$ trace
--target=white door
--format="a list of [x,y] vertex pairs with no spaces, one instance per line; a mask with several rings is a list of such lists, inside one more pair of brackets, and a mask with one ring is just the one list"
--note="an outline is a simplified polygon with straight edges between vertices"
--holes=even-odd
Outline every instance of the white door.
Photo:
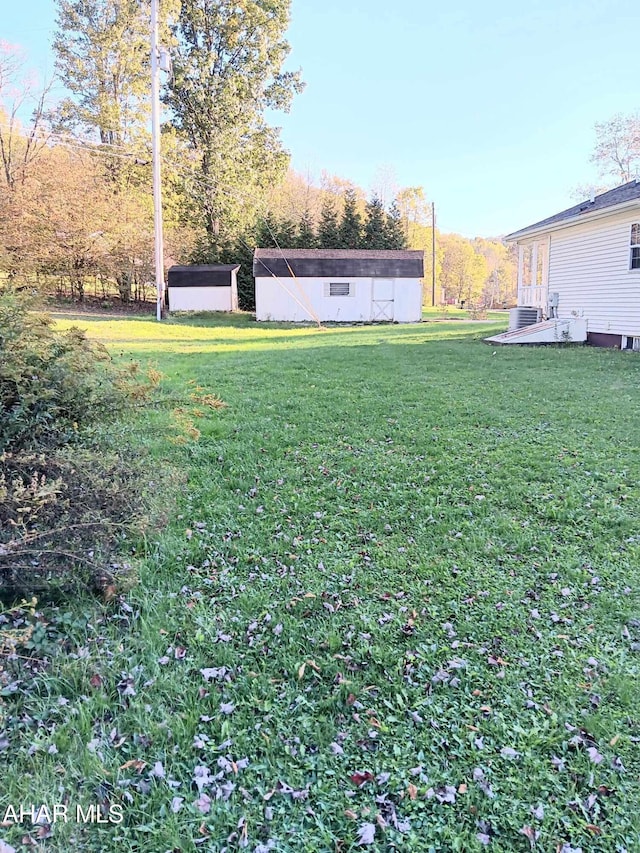
[[394,317],[394,280],[390,279],[374,278],[372,290],[372,321],[393,321]]

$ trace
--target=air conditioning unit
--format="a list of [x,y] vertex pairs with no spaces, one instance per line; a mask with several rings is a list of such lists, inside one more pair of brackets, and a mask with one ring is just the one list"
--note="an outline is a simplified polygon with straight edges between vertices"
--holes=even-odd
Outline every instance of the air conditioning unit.
[[516,330],[535,324],[539,318],[539,312],[537,308],[527,307],[517,307],[510,310],[509,325],[509,330]]

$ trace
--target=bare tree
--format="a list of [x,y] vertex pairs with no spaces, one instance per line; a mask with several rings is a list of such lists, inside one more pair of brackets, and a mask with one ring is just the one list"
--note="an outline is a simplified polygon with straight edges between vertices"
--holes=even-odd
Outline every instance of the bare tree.
[[597,164],[601,176],[615,178],[617,182],[622,183],[628,182],[640,174],[640,113],[636,112],[628,115],[618,113],[608,120],[595,124],[596,142],[591,161]]
[[[0,41],[0,163],[6,188],[13,192],[17,183],[24,183],[30,167],[47,144],[49,135],[45,125],[45,103],[51,87],[51,81],[38,89],[32,77],[25,74],[24,69],[25,59],[20,50],[5,42]],[[27,126],[23,125],[19,117],[31,106],[31,119]]]

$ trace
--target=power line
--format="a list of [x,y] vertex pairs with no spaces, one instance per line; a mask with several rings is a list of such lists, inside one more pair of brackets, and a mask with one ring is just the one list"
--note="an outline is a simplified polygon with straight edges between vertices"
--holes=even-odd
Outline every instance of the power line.
[[0,121],[0,127],[13,133],[15,131],[17,136],[24,140],[39,143],[43,147],[60,147],[75,151],[80,151],[110,159],[114,158],[132,161],[134,165],[147,165],[149,161],[140,160],[138,155],[132,152],[126,153],[120,153],[120,151],[104,151],[100,145],[88,144],[74,138],[46,132],[26,133],[20,133],[14,125]]

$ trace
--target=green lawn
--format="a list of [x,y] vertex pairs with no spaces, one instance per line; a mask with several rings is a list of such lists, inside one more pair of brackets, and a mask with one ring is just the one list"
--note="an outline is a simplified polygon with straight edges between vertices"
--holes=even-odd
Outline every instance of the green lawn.
[[[451,306],[423,307],[422,314],[424,320],[459,320],[472,318],[472,312],[467,309],[461,309],[455,305]],[[508,321],[508,310],[486,309],[486,318],[491,321],[503,322],[505,326]]]
[[[640,512],[640,359],[632,354],[584,348],[491,348],[480,339],[502,325],[452,322],[322,329],[256,324],[247,319],[179,319],[160,326],[147,319],[80,319],[79,324],[117,355],[155,363],[164,374],[158,405],[141,409],[136,421],[107,428],[112,437],[146,452],[152,479],[162,471],[154,498],[167,506],[167,524],[136,545],[139,583],[122,602],[100,608],[78,600],[54,615],[68,634],[63,654],[55,634],[40,641],[51,662],[44,677],[12,683],[5,661],[0,748],[2,803],[122,804],[124,821],[113,825],[57,823],[41,848],[50,851],[352,851],[592,851],[616,853],[640,851],[640,689]],[[207,392],[223,398],[228,408],[211,410],[189,397]],[[28,830],[9,826],[0,837],[17,848]],[[202,433],[197,441],[188,436],[189,423]]]

